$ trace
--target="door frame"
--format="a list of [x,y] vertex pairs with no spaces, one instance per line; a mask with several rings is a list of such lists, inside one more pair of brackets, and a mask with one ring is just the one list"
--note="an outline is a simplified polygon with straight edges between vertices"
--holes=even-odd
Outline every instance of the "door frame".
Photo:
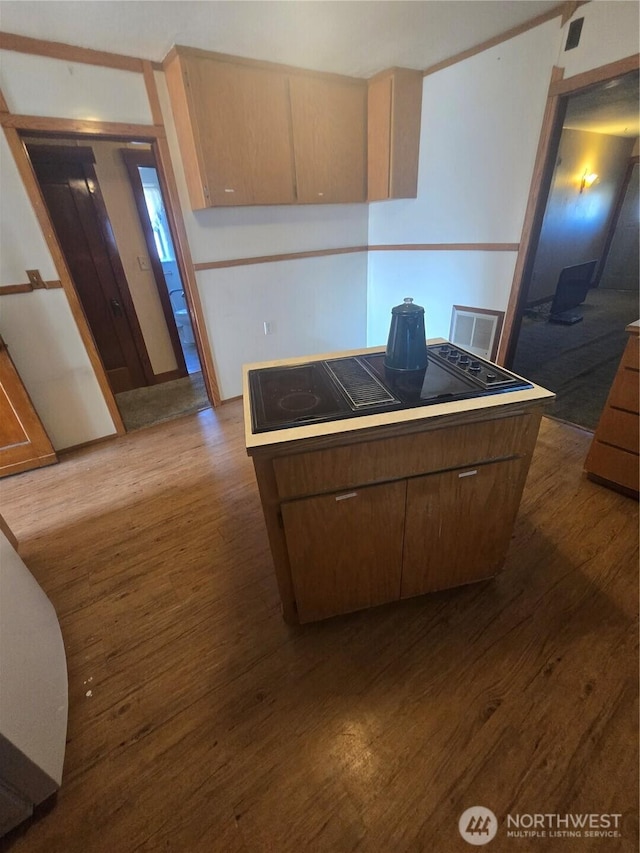
[[35,144],[27,143],[28,152],[31,162],[37,161],[61,164],[68,162],[80,165],[84,174],[115,281],[116,286],[121,298],[124,314],[131,331],[132,339],[147,387],[156,384],[156,380],[123,265],[95,168],[95,154],[90,146],[57,145]]
[[13,114],[6,108],[6,102],[0,91],[0,120],[8,144],[52,258],[82,340],[118,435],[124,435],[126,430],[86,320],[67,265],[45,205],[35,174],[20,134],[45,133],[52,137],[75,138],[79,140],[106,139],[124,142],[140,141],[150,143],[156,158],[158,173],[165,196],[167,215],[183,285],[193,311],[193,329],[201,364],[206,391],[213,406],[220,406],[221,399],[194,268],[181,209],[178,191],[162,117],[152,64],[144,59],[142,65],[154,123],[150,125],[22,115]]
[[[169,333],[172,347],[178,368],[177,375],[181,377],[187,376],[187,369],[175,319],[161,262],[158,254],[148,210],[145,201],[142,183],[137,166],[153,167],[159,175],[156,159],[151,149],[121,148],[120,153],[125,166],[142,228],[156,287]],[[166,199],[161,184],[160,188],[166,210]],[[187,302],[187,309],[191,317],[191,308]]]
[[549,87],[523,225],[503,330],[498,351],[497,362],[502,365],[510,366],[514,358],[527,291],[525,285],[530,279],[539,242],[545,210],[547,205],[566,108],[569,97],[589,90],[617,77],[640,70],[640,53],[624,59],[563,79],[564,69],[554,66]]

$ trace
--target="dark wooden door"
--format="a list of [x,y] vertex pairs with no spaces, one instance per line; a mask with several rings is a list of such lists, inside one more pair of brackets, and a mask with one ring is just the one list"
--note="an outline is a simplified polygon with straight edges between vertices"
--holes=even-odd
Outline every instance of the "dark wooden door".
[[114,393],[153,384],[153,374],[104,203],[95,174],[93,152],[88,148],[29,145],[28,151],[57,235],[111,386]]

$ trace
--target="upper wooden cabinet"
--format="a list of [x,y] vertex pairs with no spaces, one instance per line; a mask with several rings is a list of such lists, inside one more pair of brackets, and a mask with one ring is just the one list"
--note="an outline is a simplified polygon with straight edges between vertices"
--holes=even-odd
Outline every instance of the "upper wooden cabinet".
[[198,209],[215,206],[366,201],[366,82],[306,72],[264,63],[251,62],[188,48],[175,47],[166,59],[164,65],[192,207]]
[[418,162],[422,100],[422,72],[413,70],[394,67],[370,79],[368,87],[368,200],[373,201],[397,198],[417,198]]
[[197,209],[221,205],[287,204],[296,202],[293,157],[291,146],[291,123],[287,75],[281,72],[214,59],[201,52],[173,50],[164,64],[192,207]]
[[352,81],[303,75],[292,75],[289,80],[298,202],[306,203],[362,202],[366,200],[366,88],[365,81]]

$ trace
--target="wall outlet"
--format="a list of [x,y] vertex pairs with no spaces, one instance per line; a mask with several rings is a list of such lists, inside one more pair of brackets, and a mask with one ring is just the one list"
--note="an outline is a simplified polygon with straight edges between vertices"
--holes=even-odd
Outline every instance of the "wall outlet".
[[275,323],[272,321],[264,321],[263,325],[264,329],[264,335],[270,335],[275,332]]

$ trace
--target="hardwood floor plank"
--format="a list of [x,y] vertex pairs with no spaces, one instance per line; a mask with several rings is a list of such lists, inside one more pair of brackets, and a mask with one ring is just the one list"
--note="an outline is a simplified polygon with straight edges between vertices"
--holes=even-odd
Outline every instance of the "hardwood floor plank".
[[[637,837],[638,503],[585,479],[582,468],[592,434],[549,419],[544,419],[503,574],[493,580],[303,626],[289,627],[281,618],[278,594],[252,466],[244,451],[240,401],[65,455],[58,466],[18,475],[1,482],[2,514],[19,539],[21,555],[58,610],[67,653],[70,691],[68,740],[63,784],[54,805],[0,841],[12,853],[129,853],[147,851],[246,853],[456,851],[467,846],[457,831],[458,816],[471,805],[484,804],[504,823],[507,813],[623,813],[621,838],[559,840],[565,851],[632,851]],[[503,825],[490,850],[540,851],[541,840],[508,839]]]

